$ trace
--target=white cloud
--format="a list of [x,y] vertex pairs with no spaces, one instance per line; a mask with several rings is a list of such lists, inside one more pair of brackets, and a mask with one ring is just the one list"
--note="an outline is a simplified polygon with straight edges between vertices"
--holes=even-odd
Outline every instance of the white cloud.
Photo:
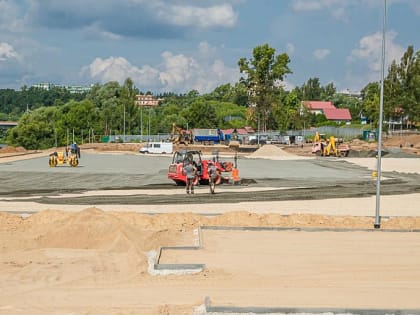
[[[347,13],[349,8],[353,7],[360,6],[364,8],[369,7],[376,7],[378,4],[382,6],[382,2],[375,0],[353,0],[349,1],[341,0],[293,0],[291,4],[292,9],[298,12],[303,11],[328,11],[335,18],[339,20],[350,21],[350,18]],[[401,1],[408,1],[406,0],[398,0]]]
[[282,80],[284,81],[281,81],[280,85],[287,91],[292,91],[296,86],[292,83],[286,80]]
[[0,61],[5,61],[9,59],[14,59],[19,60],[20,58],[19,54],[18,54],[10,44],[3,42],[1,43],[0,44]]
[[[378,32],[364,37],[359,42],[357,47],[353,49],[347,59],[348,66],[344,80],[346,85],[344,86],[353,90],[359,90],[369,82],[377,82],[380,80],[380,76],[382,52],[382,32]],[[386,34],[385,75],[387,70],[386,70],[392,61],[395,60],[399,62],[405,50],[403,47],[394,42],[397,35],[395,31],[391,31]]]
[[132,78],[137,84],[147,84],[151,85],[158,83],[158,70],[151,68],[153,67],[146,66],[139,68],[132,65],[129,61],[122,57],[110,57],[105,59],[97,58],[88,66],[81,70],[83,73],[87,73],[90,77],[104,83],[111,81],[117,81],[121,83],[128,77]]
[[289,56],[294,54],[295,50],[295,46],[291,43],[287,43],[286,47],[286,51]]
[[74,0],[70,1],[58,0],[27,0],[29,4],[25,18],[28,25],[46,27],[52,29],[81,29],[90,31],[90,36],[110,38],[114,39],[118,36],[126,37],[161,38],[183,38],[186,33],[214,28],[219,29],[232,27],[237,23],[238,15],[234,8],[235,3],[230,3],[226,1],[187,1],[155,0],[151,1],[135,0],[104,1],[100,0]]
[[19,16],[19,10],[17,5],[12,1],[4,1],[0,0],[0,30],[4,30],[8,31],[13,32],[21,31],[23,28],[23,21]]
[[208,42],[204,41],[203,41],[199,43],[199,55],[200,57],[205,59],[208,60],[215,57],[217,53],[217,51],[216,47],[212,47]]
[[294,11],[314,11],[325,10],[325,9],[329,10],[333,12],[339,12],[343,10],[343,8],[347,6],[346,1],[338,0],[293,0],[291,5]]
[[316,49],[314,52],[314,54],[315,58],[319,60],[323,59],[329,55],[330,54],[330,50],[328,49]]
[[239,71],[235,68],[229,68],[219,59],[207,60],[199,56],[200,62],[198,62],[195,58],[186,56],[182,54],[174,55],[170,52],[164,52],[162,55],[163,60],[162,69],[160,73],[160,77],[162,85],[162,90],[171,91],[183,91],[196,90],[202,93],[209,92],[219,85],[229,82],[233,83],[235,81],[239,78]]
[[[359,42],[358,47],[352,50],[350,55],[348,59],[351,62],[363,61],[367,62],[368,66],[370,70],[375,72],[379,72],[381,68],[382,46],[382,32],[377,32],[377,33],[363,37]],[[395,43],[394,40],[398,34],[394,31],[389,31],[386,34],[385,50],[386,48],[385,61],[387,66],[394,60],[399,61],[404,52],[405,51],[403,47]]]
[[172,24],[180,26],[193,26],[202,28],[215,27],[231,27],[235,25],[237,21],[237,15],[230,4],[224,4],[206,7],[200,7],[188,5],[169,5],[163,2],[163,6],[160,6],[160,10],[158,13],[162,19],[169,21]]
[[194,90],[204,93],[212,91],[215,87],[228,82],[232,83],[237,81],[240,75],[238,69],[228,67],[219,59],[212,59],[208,57],[208,52],[215,50],[206,43],[200,43],[197,57],[175,54],[167,50],[161,54],[162,61],[158,66],[143,65],[141,68],[131,64],[129,61],[122,57],[96,58],[89,66],[82,68],[82,74],[86,75],[101,82],[118,81],[121,83],[129,76],[141,90],[145,90],[183,92]]
[[[353,0],[349,1],[341,0],[292,0],[291,6],[293,10],[298,11],[315,11],[326,10],[330,12],[333,17],[337,19],[342,20],[350,21],[347,11],[352,7],[357,7],[357,6],[365,8],[379,9],[383,9],[383,1],[373,0]],[[420,2],[417,0],[388,0],[388,5],[387,5],[390,10],[393,5],[404,4],[410,6],[414,11],[418,15],[420,15]]]
[[84,32],[87,38],[95,38],[109,40],[121,40],[123,37],[120,35],[101,29],[101,27],[95,23],[84,28]]

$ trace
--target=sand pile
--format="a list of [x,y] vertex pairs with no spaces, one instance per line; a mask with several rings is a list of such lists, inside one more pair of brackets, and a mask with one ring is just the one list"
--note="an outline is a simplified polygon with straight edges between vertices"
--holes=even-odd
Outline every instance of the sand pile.
[[[212,217],[207,217],[189,213],[181,213],[150,215],[126,212],[105,212],[96,208],[89,208],[80,212],[72,213],[61,211],[44,211],[33,215],[25,219],[15,214],[0,213],[0,242],[2,249],[8,251],[53,248],[60,248],[64,250],[92,250],[110,253],[135,255],[138,262],[146,269],[146,258],[145,253],[163,246],[170,246],[182,244],[190,246],[192,231],[200,226],[244,226],[267,227],[312,227],[372,229],[372,218],[364,217],[336,216],[301,214],[286,215],[272,214],[257,214],[244,211],[230,212]],[[382,220],[381,225],[382,229],[420,229],[420,217],[399,217]]]
[[296,156],[283,150],[283,149],[275,145],[264,145],[250,155],[249,157],[254,158],[259,158],[257,157],[266,158],[296,158]]
[[[58,211],[44,211],[36,214],[21,222],[9,219],[9,226],[14,223],[24,226],[26,230],[38,235],[36,239],[39,247],[46,248],[93,249],[104,250],[112,252],[122,252],[130,250],[141,252],[156,248],[162,244],[170,245],[172,237],[177,235],[170,235],[169,230],[161,228],[162,224],[154,224],[149,216],[140,214],[134,221],[133,216],[108,212],[105,212],[96,208],[89,208],[85,210],[77,213],[69,213]],[[170,226],[170,220],[163,220],[166,226]]]
[[[240,226],[317,227],[350,228],[372,228],[372,218],[364,217],[318,215],[314,214],[294,214],[290,215],[270,214],[259,214],[242,211],[229,212],[224,214],[210,217],[189,213],[178,213],[151,215],[131,212],[105,212],[96,208],[90,208],[74,213],[48,210],[37,213],[25,219],[16,214],[0,213],[0,230],[20,230],[31,236],[35,236],[41,247],[84,248],[102,249],[114,251],[123,251],[131,247],[135,247],[140,250],[147,251],[162,245],[174,244],[174,238],[184,232],[189,232],[201,225],[222,226]],[[383,220],[382,228],[420,228],[420,217],[397,217]]]
[[392,136],[394,137],[386,138],[383,143],[387,146],[392,146],[399,147],[400,145],[404,147],[409,147],[420,148],[420,135],[401,135],[403,136],[397,135]]
[[144,146],[144,144],[136,143],[96,143],[92,144],[85,144],[81,145],[81,149],[83,150],[87,150],[91,149],[96,151],[103,152],[111,151],[112,152],[116,151],[125,152],[138,152],[140,148]]
[[8,146],[0,148],[0,154],[7,153],[22,153],[27,152],[25,151],[27,150],[22,147],[17,147]]

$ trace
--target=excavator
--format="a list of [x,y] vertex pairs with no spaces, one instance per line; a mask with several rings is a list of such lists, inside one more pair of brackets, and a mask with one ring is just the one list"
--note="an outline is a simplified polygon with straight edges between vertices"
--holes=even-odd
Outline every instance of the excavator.
[[191,131],[189,130],[185,130],[179,127],[174,123],[173,122],[170,137],[170,141],[175,144],[183,144],[187,145],[189,144],[193,144],[193,136]]
[[317,155],[324,156],[330,156],[332,154],[337,157],[348,157],[350,149],[347,144],[338,144],[338,140],[334,136],[330,136],[328,140],[325,139],[325,135],[316,132],[314,138],[312,148],[312,153]]

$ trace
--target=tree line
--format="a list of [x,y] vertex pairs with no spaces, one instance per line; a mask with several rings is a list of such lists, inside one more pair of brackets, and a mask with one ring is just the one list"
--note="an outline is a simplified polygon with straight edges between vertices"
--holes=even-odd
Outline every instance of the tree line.
[[[68,142],[68,131],[76,130],[76,140],[81,142],[91,135],[132,134],[148,134],[169,133],[173,123],[183,128],[239,128],[247,125],[264,130],[287,130],[333,123],[326,121],[325,116],[311,114],[300,105],[303,100],[315,100],[332,101],[336,107],[349,109],[356,124],[363,115],[373,126],[377,126],[379,105],[379,82],[371,82],[364,87],[360,98],[338,93],[332,82],[322,86],[318,78],[311,78],[301,86],[287,92],[281,84],[285,77],[293,71],[289,68],[290,58],[285,52],[277,56],[274,48],[265,44],[254,48],[251,59],[241,58],[238,62],[238,66],[243,76],[236,84],[224,84],[215,88],[211,93],[201,94],[194,90],[182,95],[169,92],[154,96],[162,99],[160,106],[143,108],[136,106],[134,101],[137,94],[152,94],[148,92],[141,92],[128,77],[122,85],[114,81],[103,84],[95,84],[88,93],[72,94],[63,87],[54,87],[49,90],[25,86],[19,91],[8,89],[0,89],[0,120],[18,120],[18,126],[10,130],[2,141],[15,146],[22,146],[28,149],[39,149],[64,145]],[[390,66],[384,84],[384,117],[396,119],[406,116],[412,125],[419,121],[420,109],[420,51],[415,52],[410,45],[398,64],[395,60]]]

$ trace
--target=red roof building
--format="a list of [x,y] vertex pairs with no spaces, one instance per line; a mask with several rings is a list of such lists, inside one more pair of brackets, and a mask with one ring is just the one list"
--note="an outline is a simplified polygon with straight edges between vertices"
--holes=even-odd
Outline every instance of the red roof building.
[[351,115],[349,109],[345,108],[341,109],[333,108],[335,109],[324,109],[323,111],[325,116],[328,120],[339,121],[351,121]]
[[249,132],[244,128],[234,128],[236,129],[231,128],[229,129],[222,130],[224,134],[228,134],[227,135],[231,134],[236,131],[237,135],[244,135],[244,136],[249,134]]
[[328,120],[340,122],[345,121],[351,121],[351,115],[349,109],[346,108],[342,109],[337,109],[331,101],[303,101],[302,103],[311,113],[318,114],[324,114],[327,119]]
[[313,113],[318,114],[324,113],[323,112],[323,110],[326,109],[335,109],[335,107],[331,101],[302,101],[303,105],[310,111]]
[[152,95],[136,95],[135,105],[140,106],[149,107],[158,106],[161,99],[158,99],[156,98]]

